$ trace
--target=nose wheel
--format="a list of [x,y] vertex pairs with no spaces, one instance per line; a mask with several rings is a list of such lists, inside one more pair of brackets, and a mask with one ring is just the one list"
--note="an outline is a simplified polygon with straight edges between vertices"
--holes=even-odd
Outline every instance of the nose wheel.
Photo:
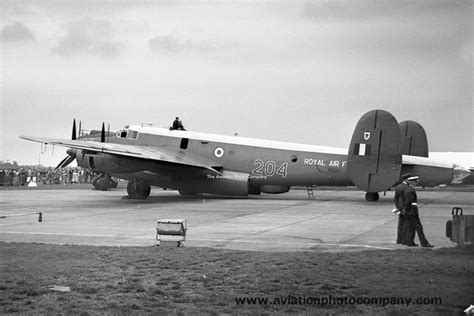
[[127,192],[129,196],[130,199],[147,199],[150,194],[151,188],[149,184],[144,181],[143,181],[135,179],[130,181],[129,181],[127,185]]
[[367,192],[365,196],[366,200],[367,201],[374,202],[379,200],[379,193],[375,192]]

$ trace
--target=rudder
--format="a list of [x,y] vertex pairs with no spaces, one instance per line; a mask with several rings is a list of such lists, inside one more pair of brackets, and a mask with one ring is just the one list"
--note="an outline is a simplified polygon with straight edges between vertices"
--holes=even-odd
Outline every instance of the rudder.
[[401,139],[400,127],[397,121],[393,115],[386,111],[380,110],[373,110],[363,115],[357,124],[353,134],[349,148],[348,157],[347,173],[352,182],[363,191],[370,192],[378,192],[385,191],[396,183],[400,178],[402,162]]

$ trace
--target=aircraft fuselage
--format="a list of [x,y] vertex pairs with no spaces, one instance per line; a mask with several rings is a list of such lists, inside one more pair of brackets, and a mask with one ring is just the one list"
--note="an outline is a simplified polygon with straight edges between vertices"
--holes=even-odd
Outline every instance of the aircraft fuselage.
[[[218,179],[248,179],[248,193],[284,193],[292,186],[349,186],[354,185],[347,174],[347,149],[282,142],[231,136],[201,133],[189,131],[172,130],[147,126],[132,125],[116,133],[115,137],[108,138],[107,142],[145,147],[151,150],[155,147],[166,150],[174,155],[177,160],[189,158],[211,165],[223,175],[195,173],[183,174],[171,162],[168,169],[162,165],[154,171],[154,162],[131,158],[116,158],[117,170],[101,170],[112,174],[116,177],[129,180],[139,178],[155,186],[191,192],[210,186],[225,187],[226,183],[219,183]],[[433,165],[432,161],[424,166],[419,164],[428,158],[416,157],[417,165],[403,164],[403,173],[414,172],[423,175],[436,173],[439,177],[419,177],[423,179],[432,179],[421,185],[432,185],[451,182],[452,171],[444,165]],[[100,169],[97,163],[98,156],[93,157],[87,153],[78,156],[77,161],[81,167]],[[246,189],[239,190],[232,186],[220,194],[241,194]],[[109,168],[114,165],[112,155],[105,165]],[[404,161],[410,162],[410,156],[404,157]],[[217,190],[211,188],[212,193]]]

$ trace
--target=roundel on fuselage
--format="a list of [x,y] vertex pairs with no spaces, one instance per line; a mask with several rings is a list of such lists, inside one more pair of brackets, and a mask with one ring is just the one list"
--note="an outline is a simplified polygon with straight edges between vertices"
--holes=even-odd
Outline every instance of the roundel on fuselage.
[[223,157],[224,153],[225,153],[223,148],[219,147],[217,147],[214,151],[214,155],[218,158],[219,158]]

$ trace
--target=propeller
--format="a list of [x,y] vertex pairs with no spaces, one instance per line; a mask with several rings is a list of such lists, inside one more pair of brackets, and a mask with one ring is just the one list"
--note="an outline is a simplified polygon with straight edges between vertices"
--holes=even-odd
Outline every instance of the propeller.
[[[66,151],[68,155],[68,156],[63,159],[57,166],[55,169],[58,169],[63,168],[69,165],[75,159],[76,159],[77,154],[77,150],[72,148],[70,148]],[[73,140],[77,140],[76,120],[74,118],[73,123],[72,131],[72,135],[71,139]],[[101,135],[100,142],[105,143],[106,140],[105,135],[105,123],[102,123]],[[79,123],[79,138],[81,135],[81,120]],[[110,132],[110,124],[108,127],[108,135]]]
[[76,150],[71,148],[66,151],[68,155],[68,156],[63,159],[58,165],[55,169],[55,170],[66,167],[67,166],[76,158]]
[[105,141],[105,124],[103,121],[101,132],[101,138],[100,142],[104,143]]
[[[55,170],[66,167],[67,166],[76,158],[76,150],[71,148],[66,151],[68,155],[56,166]],[[76,140],[77,139],[76,122],[74,118],[73,120],[72,135],[71,139],[74,140]]]
[[54,170],[55,170],[66,167],[72,162],[76,159],[76,150],[72,148],[69,148],[69,149],[65,151],[67,152],[68,156],[66,157],[58,164]]
[[77,139],[76,126],[76,122],[74,118],[73,120],[72,136],[72,138],[70,139],[75,140]]

